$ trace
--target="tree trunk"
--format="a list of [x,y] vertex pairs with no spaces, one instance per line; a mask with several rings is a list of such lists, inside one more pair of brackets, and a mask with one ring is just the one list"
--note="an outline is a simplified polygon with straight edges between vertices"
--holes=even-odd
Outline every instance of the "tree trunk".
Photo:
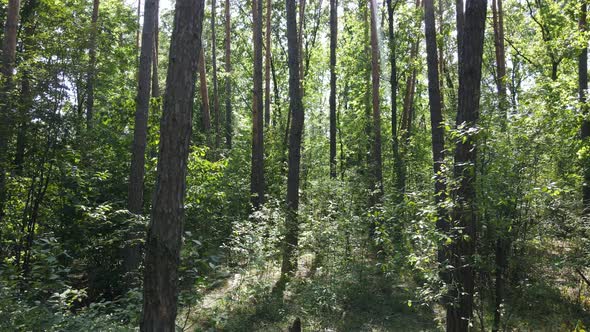
[[475,186],[476,138],[473,132],[477,132],[477,123],[479,115],[479,106],[481,78],[481,72],[486,12],[486,0],[468,0],[465,15],[463,36],[459,56],[460,69],[459,76],[459,91],[457,121],[457,127],[461,128],[464,136],[457,139],[454,160],[454,176],[458,182],[457,187],[452,191],[455,204],[453,214],[456,225],[462,232],[455,231],[452,237],[454,242],[452,246],[453,251],[452,264],[454,266],[451,295],[455,302],[447,308],[447,331],[468,331],[469,322],[472,318],[473,311],[474,274],[473,261],[477,239],[476,224],[476,193]]
[[2,75],[0,78],[0,157],[0,223],[3,219],[4,215],[4,207],[7,195],[6,190],[6,174],[8,167],[8,142],[11,136],[12,129],[13,107],[12,103],[13,75],[15,63],[17,30],[19,18],[20,0],[9,0],[8,3],[6,20],[3,37],[0,74]]
[[154,25],[154,44],[152,64],[152,79],[151,88],[152,90],[151,95],[154,99],[160,97],[160,92],[158,70],[159,44],[159,5],[158,1],[156,2],[155,17],[156,17]]
[[96,73],[96,55],[98,27],[98,20],[100,0],[93,0],[93,8],[91,22],[89,41],[89,61],[87,75],[87,96],[86,119],[88,129],[92,128],[93,124],[94,100],[94,84]]
[[377,5],[376,0],[370,0],[371,48],[371,70],[372,92],[372,106],[373,128],[373,148],[372,172],[373,182],[372,205],[380,203],[382,199],[383,193],[382,157],[381,152],[381,123],[380,100],[380,54],[378,38],[380,32],[377,23]]
[[251,201],[253,208],[257,210],[264,202],[264,158],[263,135],[263,118],[262,73],[262,45],[263,41],[262,34],[262,0],[253,0],[253,6],[252,10],[253,16],[254,63],[253,92],[252,127],[252,146],[251,189]]
[[403,197],[403,193],[405,188],[405,168],[399,149],[399,141],[397,127],[398,127],[397,120],[398,116],[397,111],[397,95],[398,89],[397,72],[396,49],[396,41],[394,27],[394,7],[391,0],[387,0],[388,22],[388,32],[390,55],[390,59],[391,73],[390,77],[391,95],[391,116],[392,138],[393,156],[394,160],[395,178],[397,202],[400,202]]
[[[154,41],[154,30],[157,12],[157,0],[146,0],[145,2],[143,26],[139,67],[137,102],[135,116],[134,138],[132,149],[132,156],[128,192],[128,210],[132,213],[141,215],[143,211],[144,199],[145,153],[147,142],[149,105],[150,99],[150,85],[152,61]],[[124,268],[126,272],[134,271],[141,260],[139,246],[135,245],[125,248],[124,253]]]
[[204,50],[201,44],[201,50],[198,65],[200,85],[200,91],[202,106],[202,128],[207,140],[207,144],[209,144],[209,135],[211,127],[211,122],[209,105],[209,97],[208,93],[206,71]]
[[298,223],[299,189],[301,146],[302,134],[304,122],[304,114],[299,76],[300,74],[300,58],[296,18],[296,0],[287,0],[286,6],[289,74],[289,105],[291,112],[292,119],[290,128],[289,143],[289,151],[287,189],[287,200],[286,231],[283,246],[283,252],[281,272],[281,278],[278,285],[284,287],[284,283],[293,275],[297,267],[297,254],[299,227]]
[[230,4],[230,0],[225,0],[225,69],[227,74],[225,84],[225,103],[226,111],[225,109],[226,121],[225,126],[226,144],[228,149],[231,149],[232,145],[232,113],[231,90],[232,86],[231,81],[231,74],[232,70],[231,61],[231,21]]
[[[589,146],[590,130],[590,120],[588,120],[587,92],[588,90],[588,70],[587,66],[588,54],[588,49],[586,45],[580,51],[578,58],[579,93],[579,100],[584,118],[581,130],[581,136],[584,146]],[[583,170],[583,178],[584,182],[582,190],[583,194],[583,217],[587,219],[590,215],[590,160],[586,157]],[[587,4],[583,0],[581,8],[581,13],[579,21],[579,29],[582,33],[587,31]]]
[[184,203],[186,184],[186,170],[191,134],[192,116],[198,58],[201,52],[201,39],[204,4],[204,0],[177,0],[175,8],[174,27],[171,39],[168,69],[160,133],[160,140],[157,178],[152,211],[146,246],[146,260],[144,276],[143,307],[141,323],[141,331],[175,332],[175,320],[177,312],[178,274],[184,215]]
[[217,69],[216,48],[216,29],[215,25],[216,15],[216,0],[212,0],[211,6],[211,22],[212,44],[212,59],[213,93],[213,105],[215,117],[215,148],[219,149],[221,142],[221,117],[219,104],[218,91]]
[[265,101],[264,99],[265,126],[268,127],[271,121],[271,101],[270,88],[271,66],[271,30],[272,8],[272,0],[267,0],[266,5],[266,15],[265,48]]
[[338,21],[338,15],[337,10],[338,4],[338,0],[330,0],[330,92],[329,101],[330,113],[329,117],[330,123],[330,178],[336,178],[336,145],[337,125],[336,121],[337,105],[336,94],[337,84],[337,78],[335,70],[336,66],[336,53],[337,43]]

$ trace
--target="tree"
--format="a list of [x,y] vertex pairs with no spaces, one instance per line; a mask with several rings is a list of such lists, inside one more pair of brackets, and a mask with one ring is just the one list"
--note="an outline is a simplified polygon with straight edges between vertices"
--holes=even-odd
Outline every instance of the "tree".
[[209,97],[207,85],[206,68],[204,50],[201,44],[201,52],[199,58],[198,68],[199,72],[200,88],[201,101],[202,111],[202,119],[201,123],[204,134],[205,133],[207,144],[211,143],[209,135],[211,127],[210,109],[209,102]]
[[221,117],[219,104],[218,89],[217,70],[217,66],[216,39],[216,22],[215,24],[216,16],[216,0],[212,0],[211,5],[211,22],[212,44],[212,63],[213,95],[213,105],[215,117],[215,145],[216,149],[219,149],[221,142],[221,126],[220,128]]
[[[442,110],[441,95],[439,81],[439,71],[436,38],[436,27],[433,0],[424,0],[425,35],[426,41],[427,60],[428,86],[431,126],[433,164],[434,182],[434,197],[437,208],[437,230],[443,234],[448,233],[449,228],[447,212],[443,205],[446,199],[446,185],[443,173],[444,155],[444,124],[442,114]],[[441,243],[438,255],[439,264],[444,265],[447,258],[446,248]]]
[[257,211],[264,202],[264,161],[263,122],[262,69],[262,45],[263,41],[262,34],[262,0],[252,0],[253,29],[254,65],[253,90],[252,127],[252,147],[251,170],[251,201],[253,206]]
[[378,37],[379,35],[379,29],[377,23],[378,17],[376,0],[370,0],[371,48],[371,70],[372,92],[372,107],[373,129],[373,137],[372,170],[373,182],[372,189],[374,193],[372,195],[372,200],[374,204],[380,203],[383,193],[382,156],[381,153],[381,123],[380,100],[380,54]]
[[300,58],[297,29],[296,14],[297,9],[296,0],[287,0],[286,5],[287,30],[288,50],[289,78],[289,105],[292,117],[289,138],[287,192],[287,213],[285,223],[285,237],[283,243],[283,250],[281,272],[281,278],[277,286],[278,289],[282,289],[287,280],[293,275],[297,267],[297,262],[296,251],[298,246],[299,230],[298,220],[299,198],[299,186],[302,132],[304,123],[304,114],[302,100],[301,89],[299,77],[300,73]]
[[[587,66],[588,56],[588,49],[586,44],[584,44],[579,53],[578,60],[578,70],[579,100],[584,118],[581,130],[581,137],[585,145],[588,146],[588,141],[590,137],[590,121],[588,118],[587,93],[588,89],[588,70]],[[582,191],[583,201],[583,215],[586,219],[590,214],[590,166],[588,162],[588,156],[585,156],[583,171],[583,180],[584,182]],[[587,3],[582,0],[579,22],[578,26],[581,33],[587,33]]]
[[92,128],[94,101],[94,84],[96,73],[96,49],[97,45],[98,23],[99,10],[100,0],[94,0],[91,21],[89,44],[89,60],[87,76],[87,101],[86,114],[87,128]]
[[264,106],[264,118],[265,126],[267,127],[270,125],[271,107],[270,86],[271,66],[271,32],[272,10],[272,0],[267,0],[266,5],[266,17],[265,40],[265,93]]
[[[154,30],[157,17],[157,0],[146,0],[144,6],[144,21],[142,33],[141,50],[139,65],[138,80],[137,100],[135,115],[135,123],[132,150],[132,154],[128,193],[128,210],[135,214],[139,214],[143,213],[144,197],[145,153],[147,144],[148,126],[148,120],[150,97],[151,70],[153,63],[154,38],[155,34]],[[140,259],[139,247],[135,245],[125,249],[124,257],[125,261],[125,268],[128,272],[135,270],[139,263]]]
[[204,4],[204,0],[177,0],[175,6],[174,27],[171,39],[169,62],[163,108],[163,117],[161,122],[157,180],[150,224],[147,238],[143,296],[144,300],[141,323],[141,331],[175,331],[175,320],[177,312],[178,280],[178,269],[183,226],[187,163],[191,133],[192,117],[196,75],[201,47],[201,39]]
[[152,70],[151,95],[154,99],[160,97],[160,92],[158,70],[159,44],[159,4],[160,3],[156,2],[156,10],[155,8],[156,18],[154,28],[154,45],[152,65]]
[[337,11],[338,5],[338,0],[330,0],[330,94],[329,98],[330,114],[330,178],[336,178],[336,142],[337,126],[336,115],[337,111],[336,90],[337,89],[336,62],[337,35],[338,29],[338,15]]
[[456,122],[457,128],[461,134],[461,138],[457,139],[454,158],[454,176],[458,182],[453,191],[454,204],[453,219],[456,224],[454,228],[452,250],[452,281],[451,297],[456,301],[447,307],[447,331],[468,331],[468,326],[473,314],[474,273],[473,263],[477,237],[477,224],[475,178],[476,144],[477,123],[479,116],[479,106],[484,35],[486,12],[486,0],[467,0],[464,20],[463,41],[460,45],[459,61],[460,65],[459,80],[458,109]]
[[0,195],[0,221],[2,221],[4,214],[4,208],[7,196],[6,189],[6,174],[8,167],[8,160],[7,156],[8,150],[8,144],[11,136],[12,128],[12,110],[13,106],[11,100],[12,98],[11,91],[13,87],[13,79],[15,62],[17,33],[19,18],[20,0],[9,0],[7,10],[6,22],[4,29],[0,75],[0,95],[3,99],[0,102]]
[[232,146],[232,102],[231,100],[232,96],[231,92],[232,88],[231,77],[232,70],[231,59],[231,23],[230,4],[230,0],[225,0],[225,69],[226,73],[225,84],[225,112],[226,118],[225,127],[225,131],[227,148],[230,149]]

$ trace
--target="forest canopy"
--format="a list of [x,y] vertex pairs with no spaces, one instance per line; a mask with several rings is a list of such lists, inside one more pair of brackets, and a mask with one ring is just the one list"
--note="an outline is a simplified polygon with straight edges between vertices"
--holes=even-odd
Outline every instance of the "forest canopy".
[[0,0],[0,292],[0,331],[584,331],[590,327],[590,123],[588,95],[588,0],[175,0]]

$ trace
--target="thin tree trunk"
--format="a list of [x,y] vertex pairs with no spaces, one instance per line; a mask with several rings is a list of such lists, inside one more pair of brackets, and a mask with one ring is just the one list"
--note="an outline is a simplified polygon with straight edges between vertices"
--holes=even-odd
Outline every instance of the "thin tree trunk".
[[[401,126],[402,132],[403,144],[407,145],[411,136],[413,115],[414,101],[415,91],[416,87],[416,83],[417,69],[414,63],[417,57],[418,50],[419,46],[419,41],[416,41],[412,46],[410,53],[410,63],[412,63],[412,71],[408,75],[406,82],[406,89],[404,97],[404,101]],[[419,8],[417,4],[417,8]],[[404,187],[405,189],[405,182]]]
[[156,2],[156,16],[154,28],[154,44],[152,64],[152,81],[151,86],[152,90],[151,95],[154,99],[160,97],[160,92],[158,70],[159,44],[159,4],[160,3]]
[[253,0],[252,8],[253,20],[254,58],[253,97],[252,122],[252,151],[251,184],[251,201],[254,209],[258,210],[264,202],[264,157],[263,134],[263,115],[262,64],[262,45],[263,41],[262,32],[262,0]]
[[208,93],[206,71],[204,50],[201,44],[201,50],[198,65],[200,85],[200,91],[202,106],[202,128],[206,136],[207,144],[209,144],[209,135],[211,127],[211,122],[209,105],[209,97]]
[[[587,66],[588,54],[588,49],[585,45],[580,51],[578,58],[579,93],[579,101],[584,115],[584,119],[582,123],[581,133],[581,137],[585,146],[588,146],[590,135],[590,121],[587,116],[588,112],[587,98],[588,84],[588,70]],[[583,194],[583,217],[587,219],[590,215],[590,160],[585,160],[583,172],[584,182],[582,190]],[[587,4],[583,0],[581,8],[581,13],[579,23],[579,29],[582,33],[587,31]]]
[[8,3],[6,21],[4,29],[0,75],[0,110],[0,223],[3,219],[4,215],[4,206],[7,198],[6,187],[6,174],[8,167],[8,160],[7,156],[8,150],[8,142],[11,136],[12,130],[13,107],[12,103],[13,75],[15,63],[17,31],[19,19],[20,0],[9,0]]
[[329,101],[330,113],[329,117],[330,123],[330,178],[336,178],[336,148],[337,150],[336,141],[337,129],[336,116],[337,110],[336,89],[337,89],[336,62],[337,35],[338,29],[338,15],[337,10],[338,4],[338,0],[330,0],[330,92]]
[[[154,29],[157,18],[157,0],[146,0],[145,2],[140,61],[139,66],[137,101],[135,116],[134,138],[132,149],[132,156],[128,192],[128,210],[132,213],[141,215],[143,211],[144,199],[145,154],[147,143],[149,106],[150,98],[150,86],[152,61],[154,42]],[[138,245],[125,247],[124,254],[124,268],[126,272],[134,271],[138,267],[140,260],[140,249]]]
[[[438,231],[443,234],[447,234],[450,229],[446,210],[443,205],[446,199],[446,183],[444,177],[442,168],[444,161],[444,124],[442,114],[442,107],[440,87],[438,59],[436,39],[436,29],[434,7],[433,0],[424,0],[425,16],[425,32],[427,56],[428,86],[431,124],[432,149],[433,161],[434,185],[434,195],[437,212],[436,226]],[[446,245],[440,242],[438,253],[438,261],[441,267],[447,266],[446,262],[448,258]],[[447,274],[443,267],[441,275],[444,281],[448,282]]]
[[301,157],[301,144],[304,121],[304,113],[302,101],[301,88],[299,76],[300,74],[300,58],[296,18],[296,13],[297,9],[296,0],[286,0],[288,53],[289,77],[289,106],[291,110],[292,121],[290,129],[289,142],[289,152],[287,188],[287,211],[285,225],[286,230],[283,245],[283,249],[281,273],[281,278],[276,286],[279,290],[283,289],[286,282],[294,273],[297,267],[297,252],[299,233],[298,217],[299,197],[300,161]]
[[98,20],[100,0],[94,0],[93,3],[89,41],[89,61],[87,75],[87,95],[86,120],[88,129],[92,128],[93,124],[94,100],[94,84],[96,73],[96,55],[98,27]]
[[215,25],[216,15],[216,0],[212,0],[211,6],[211,22],[212,44],[212,55],[213,97],[213,105],[215,117],[215,148],[219,149],[221,142],[221,114],[219,105],[218,90],[217,70],[216,37],[216,29]]
[[305,28],[305,14],[306,0],[300,0],[299,17],[298,21],[299,27],[298,31],[299,31],[298,39],[299,55],[299,68],[300,72],[299,75],[301,88],[302,98],[304,94],[304,88],[303,84],[304,76],[304,70],[305,70],[303,61],[304,57],[303,45]]
[[266,10],[265,51],[265,101],[264,99],[265,126],[268,127],[271,121],[271,97],[270,93],[271,63],[271,30],[272,8],[272,0],[267,0],[266,5]]
[[444,60],[444,30],[443,26],[444,22],[444,11],[443,0],[438,0],[438,4],[439,30],[438,32],[441,39],[441,41],[438,45],[438,61],[439,69],[438,67],[439,81],[439,85],[441,100],[441,109],[443,110],[445,109],[444,96],[444,80],[443,76],[445,71]]
[[382,156],[381,141],[381,122],[380,99],[380,54],[378,38],[379,34],[379,27],[377,23],[377,5],[376,0],[370,0],[370,10],[371,62],[372,101],[373,133],[373,144],[372,173],[373,181],[372,206],[381,202],[383,194]]
[[459,90],[457,120],[457,127],[462,129],[465,136],[456,140],[454,175],[458,182],[457,187],[452,191],[455,204],[453,214],[457,224],[457,229],[462,229],[461,233],[455,231],[452,235],[454,242],[452,246],[452,264],[454,268],[451,282],[453,287],[450,294],[455,301],[454,305],[447,306],[447,331],[468,331],[468,327],[473,315],[474,272],[473,263],[477,238],[476,223],[476,192],[475,188],[476,136],[471,132],[476,131],[479,114],[479,103],[481,88],[481,72],[486,12],[486,0],[468,0],[465,15],[463,36],[459,56],[460,69],[459,76]]
[[163,117],[161,122],[158,170],[151,218],[146,245],[146,259],[144,275],[143,308],[141,322],[141,331],[175,332],[175,320],[177,312],[178,282],[178,273],[184,216],[184,203],[186,184],[186,171],[191,133],[192,117],[196,75],[202,43],[201,38],[204,7],[204,0],[177,0],[175,8],[174,27],[171,39],[169,61],[163,110]]
[[231,149],[232,145],[232,111],[231,92],[232,88],[231,79],[232,68],[231,63],[231,21],[230,4],[230,0],[225,0],[225,67],[226,73],[225,84],[225,106],[226,108],[225,112],[226,118],[225,126],[226,144],[228,149]]

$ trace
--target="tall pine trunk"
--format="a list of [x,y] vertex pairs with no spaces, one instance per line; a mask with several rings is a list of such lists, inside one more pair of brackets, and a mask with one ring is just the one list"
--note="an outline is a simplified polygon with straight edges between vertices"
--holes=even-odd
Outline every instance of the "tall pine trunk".
[[376,0],[370,0],[370,27],[371,61],[372,104],[373,139],[371,169],[373,179],[372,190],[372,205],[380,203],[383,195],[382,155],[381,142],[381,122],[380,99],[380,54],[378,38],[380,32],[377,24],[378,16],[378,10]]
[[301,144],[304,121],[304,114],[301,91],[300,78],[300,54],[299,50],[296,17],[297,5],[295,0],[286,0],[288,53],[289,77],[289,106],[292,119],[290,129],[288,159],[287,198],[287,211],[285,225],[285,236],[283,244],[283,249],[281,273],[281,278],[278,285],[280,288],[284,287],[285,282],[293,275],[297,267],[297,252],[299,233],[298,217]]
[[[588,80],[587,66],[588,56],[588,49],[585,45],[580,51],[578,58],[579,95],[579,100],[584,118],[581,130],[581,136],[584,146],[590,145],[590,120],[588,120],[588,107],[587,102]],[[584,160],[583,177],[584,184],[582,189],[583,195],[583,217],[587,219],[590,214],[590,160]],[[582,33],[587,31],[587,5],[583,0],[581,7],[581,12],[579,22],[579,29]]]
[[[433,0],[424,0],[425,31],[427,58],[428,84],[428,88],[430,111],[433,163],[434,183],[434,196],[437,209],[437,218],[436,225],[439,232],[446,234],[449,230],[449,226],[446,209],[442,206],[446,198],[446,183],[443,175],[444,151],[444,126],[442,114],[442,101],[440,89],[439,71],[436,38],[436,26]],[[447,251],[444,244],[439,244],[438,259],[440,266],[445,266],[447,258]],[[446,273],[443,271],[442,275],[444,280],[447,281],[445,277]]]
[[221,142],[221,114],[219,105],[218,88],[217,69],[216,36],[216,0],[212,0],[211,6],[211,22],[212,44],[212,68],[213,90],[213,112],[215,116],[215,148],[219,149]]
[[337,33],[338,31],[338,15],[337,10],[338,4],[338,0],[330,0],[330,92],[329,101],[330,113],[329,117],[330,125],[330,178],[336,178],[336,148],[337,123],[336,119],[337,107],[336,91],[337,87],[336,65]]
[[229,150],[232,146],[232,111],[231,92],[232,88],[231,79],[232,66],[231,65],[231,23],[230,0],[225,0],[225,69],[226,73],[225,84],[225,114],[226,116],[225,127],[226,145]]
[[272,8],[272,0],[267,0],[266,5],[266,16],[265,39],[265,81],[264,118],[265,126],[268,127],[271,121],[271,101],[270,88],[271,66],[271,30]]
[[159,4],[160,3],[156,2],[156,7],[155,12],[156,17],[154,25],[154,44],[152,64],[152,72],[151,95],[154,99],[160,97],[159,77],[158,72],[159,43]]
[[252,145],[251,168],[251,202],[255,210],[259,209],[264,202],[264,158],[263,135],[263,117],[262,62],[262,45],[263,41],[262,32],[262,0],[253,0],[252,4],[253,24],[254,63],[253,92],[252,125]]
[[476,140],[477,124],[479,116],[479,103],[481,88],[481,72],[486,12],[486,0],[467,0],[466,9],[464,16],[463,41],[460,45],[459,62],[459,92],[458,97],[457,128],[460,128],[464,136],[457,139],[454,160],[454,175],[457,182],[457,187],[453,189],[454,207],[453,218],[456,223],[455,229],[461,229],[460,233],[456,230],[452,235],[452,257],[451,261],[453,266],[451,295],[454,301],[447,309],[447,331],[468,331],[468,327],[473,315],[474,271],[473,265],[477,236],[477,228],[476,193],[475,184]]
[[94,87],[96,72],[97,35],[98,33],[98,20],[100,0],[93,0],[93,7],[91,21],[89,40],[89,61],[87,75],[87,95],[86,120],[88,129],[92,128],[93,124],[94,102]]
[[163,116],[161,121],[158,169],[151,219],[147,238],[143,296],[144,301],[141,322],[141,331],[175,332],[175,320],[177,313],[178,287],[178,273],[184,216],[184,204],[188,155],[191,136],[192,117],[198,59],[201,52],[201,39],[204,4],[204,0],[176,0],[174,26],[171,39],[166,87],[163,106]]
[[8,142],[11,136],[12,131],[13,107],[12,99],[13,79],[15,62],[17,33],[19,18],[20,0],[8,0],[7,13],[2,45],[2,55],[0,67],[0,159],[0,223],[5,215],[4,209],[7,197],[6,186],[6,175],[8,168]]

